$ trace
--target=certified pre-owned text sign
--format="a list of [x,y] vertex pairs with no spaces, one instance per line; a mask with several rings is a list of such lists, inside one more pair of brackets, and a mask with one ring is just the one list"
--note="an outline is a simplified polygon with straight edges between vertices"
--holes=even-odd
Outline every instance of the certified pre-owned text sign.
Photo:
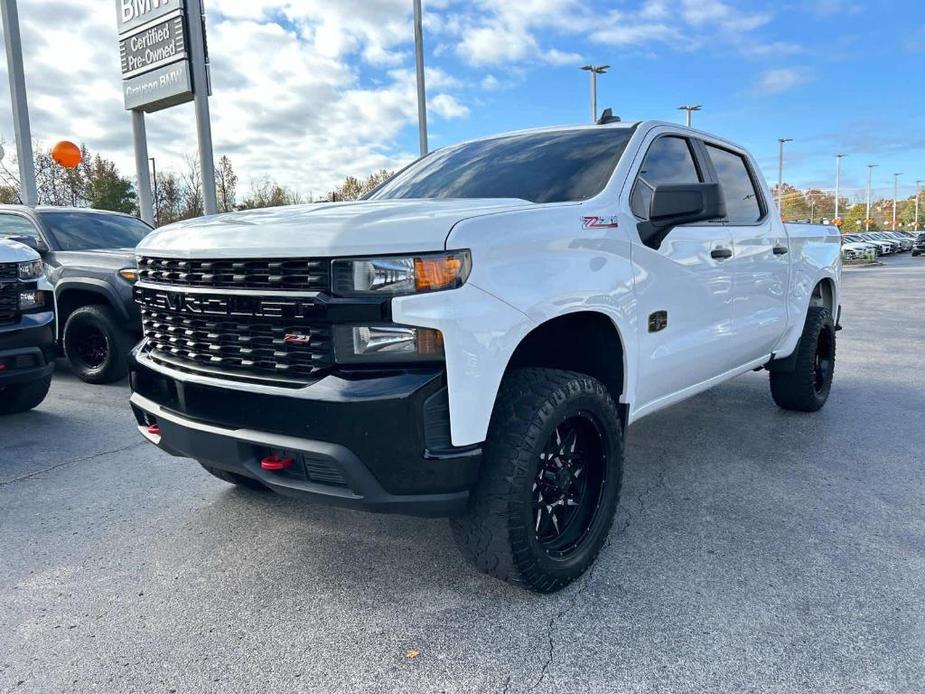
[[186,57],[186,49],[182,13],[178,10],[169,17],[137,32],[121,38],[120,45],[121,68],[124,79]]

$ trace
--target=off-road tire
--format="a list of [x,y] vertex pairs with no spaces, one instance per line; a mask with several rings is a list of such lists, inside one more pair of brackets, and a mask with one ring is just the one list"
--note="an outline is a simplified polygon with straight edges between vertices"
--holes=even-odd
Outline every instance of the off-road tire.
[[[451,519],[451,527],[458,547],[469,562],[484,573],[538,592],[554,592],[575,580],[592,564],[605,542],[618,505],[623,465],[623,431],[618,409],[606,387],[595,378],[575,372],[536,368],[526,368],[511,372],[502,382],[490,423],[480,478],[472,493],[466,515]],[[541,544],[533,524],[534,482],[542,464],[541,453],[561,422],[576,416],[594,417],[603,454],[601,466],[607,469],[597,505],[586,532],[570,556],[564,559],[551,557]]]
[[46,398],[53,376],[49,375],[31,382],[0,387],[0,415],[19,413],[28,411],[38,406]]
[[[132,345],[132,336],[122,326],[112,308],[104,305],[88,305],[77,308],[68,318],[64,330],[64,352],[75,374],[84,382],[96,384],[112,383],[125,377],[127,373],[127,358]],[[79,345],[83,331],[98,331],[104,342],[104,353],[101,362],[91,361],[83,354]]]
[[[830,392],[835,364],[836,331],[831,312],[826,307],[810,306],[802,334],[798,345],[794,371],[770,371],[770,386],[773,399],[778,406],[784,409],[807,412],[817,412],[826,402]],[[817,377],[817,350],[822,349],[822,342],[826,342],[824,346],[829,363],[825,376],[820,383]]]
[[259,481],[249,477],[232,472],[209,466],[200,461],[200,465],[208,472],[215,477],[228,483],[257,491],[268,491],[268,487]]

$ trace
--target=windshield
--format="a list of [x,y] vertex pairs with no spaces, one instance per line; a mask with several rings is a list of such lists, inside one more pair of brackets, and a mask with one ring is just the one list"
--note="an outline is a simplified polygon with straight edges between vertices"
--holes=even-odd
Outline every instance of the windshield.
[[132,249],[153,229],[135,217],[104,213],[55,211],[57,212],[42,212],[38,214],[62,251],[72,251],[104,249]]
[[435,151],[409,166],[367,197],[371,200],[410,198],[516,198],[538,203],[585,200],[599,193],[606,185],[633,132],[633,128],[601,128],[512,135],[466,143]]

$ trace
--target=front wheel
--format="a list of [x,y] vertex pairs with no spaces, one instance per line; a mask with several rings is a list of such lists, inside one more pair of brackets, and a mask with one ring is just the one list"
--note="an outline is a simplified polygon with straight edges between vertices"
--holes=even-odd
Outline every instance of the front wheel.
[[0,414],[11,414],[25,412],[38,406],[46,398],[53,376],[49,375],[31,382],[0,387]]
[[622,480],[623,432],[618,410],[606,387],[596,379],[580,373],[548,369],[528,368],[512,372],[503,380],[489,428],[482,471],[465,516],[450,520],[455,540],[468,561],[481,571],[538,592],[554,592],[579,577],[595,560],[608,535],[617,507]]
[[127,359],[131,344],[131,336],[121,325],[115,313],[109,306],[97,305],[89,305],[78,308],[69,316],[64,329],[64,350],[75,374],[84,382],[98,384],[111,383],[124,377],[127,373]]
[[836,332],[831,312],[826,307],[810,307],[797,350],[794,371],[770,371],[770,384],[772,396],[776,404],[784,409],[808,412],[818,411],[825,403],[829,395],[833,379],[835,362]]

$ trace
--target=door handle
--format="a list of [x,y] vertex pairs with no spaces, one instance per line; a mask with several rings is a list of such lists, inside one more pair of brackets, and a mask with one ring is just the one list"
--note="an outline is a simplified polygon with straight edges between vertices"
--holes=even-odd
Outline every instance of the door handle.
[[720,247],[712,249],[710,254],[712,258],[719,260],[731,258],[733,254],[732,249]]
[[773,248],[773,253],[776,255],[783,255],[789,252],[789,249],[785,246],[778,245]]

